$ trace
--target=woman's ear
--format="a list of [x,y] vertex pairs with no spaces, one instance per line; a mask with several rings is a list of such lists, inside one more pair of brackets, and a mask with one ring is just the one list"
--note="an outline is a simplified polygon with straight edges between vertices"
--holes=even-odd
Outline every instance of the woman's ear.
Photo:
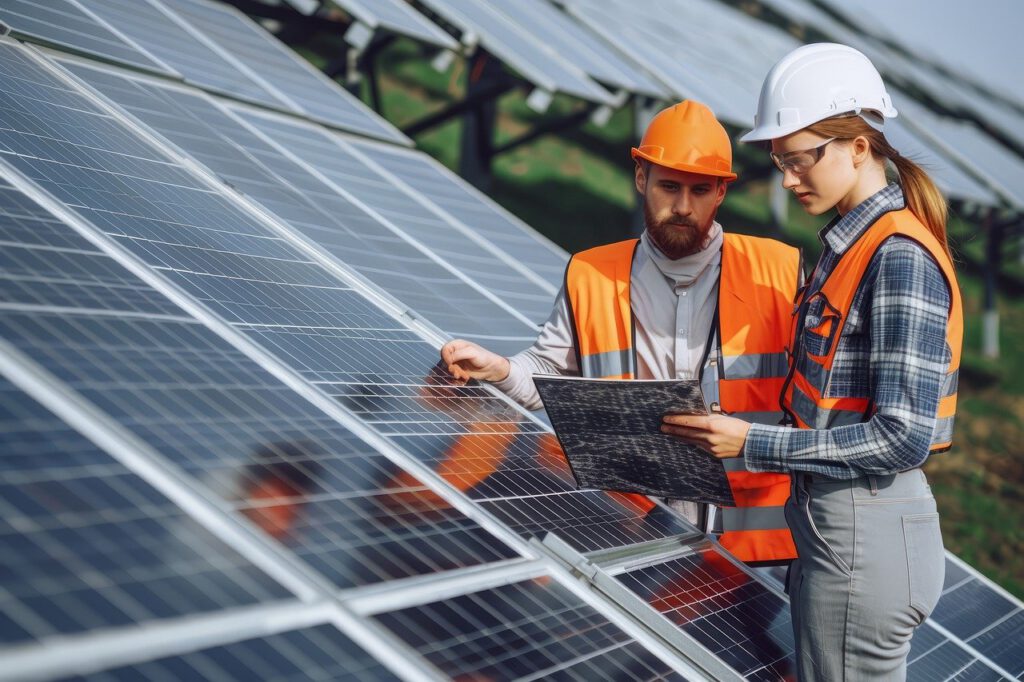
[[849,146],[853,162],[855,166],[859,166],[871,157],[871,150],[870,143],[866,137],[862,135],[851,140]]

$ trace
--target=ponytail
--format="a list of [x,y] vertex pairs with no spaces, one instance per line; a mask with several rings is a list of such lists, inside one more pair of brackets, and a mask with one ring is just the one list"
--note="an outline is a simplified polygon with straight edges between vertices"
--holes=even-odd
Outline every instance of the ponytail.
[[[936,238],[943,247],[951,262],[953,258],[948,242],[946,230],[947,212],[947,202],[927,173],[919,166],[908,158],[902,156],[893,150],[894,156],[888,157],[894,164],[897,170],[907,206],[910,210]],[[885,146],[891,148],[886,141]]]
[[829,118],[808,126],[807,130],[823,136],[839,139],[852,139],[863,135],[868,141],[873,155],[879,159],[891,161],[896,169],[907,207],[936,238],[952,261],[952,255],[946,234],[947,202],[928,174],[909,158],[901,156],[897,150],[891,146],[882,133],[869,125],[859,116],[848,115]]

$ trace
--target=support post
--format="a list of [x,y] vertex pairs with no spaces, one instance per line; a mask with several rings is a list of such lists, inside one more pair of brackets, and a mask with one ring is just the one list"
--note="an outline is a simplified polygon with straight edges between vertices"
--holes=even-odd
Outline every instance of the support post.
[[497,96],[479,98],[480,93],[488,93],[497,89],[507,80],[500,61],[482,49],[478,49],[471,61],[466,90],[466,100],[474,102],[463,117],[459,171],[460,175],[483,192],[489,193],[493,183],[492,164],[494,132],[497,115]]
[[997,305],[997,287],[1004,228],[1003,224],[995,219],[994,210],[989,210],[986,215],[985,222],[987,235],[986,262],[984,277],[984,304],[982,338],[982,352],[985,357],[995,359],[1000,356],[999,341],[999,317]]

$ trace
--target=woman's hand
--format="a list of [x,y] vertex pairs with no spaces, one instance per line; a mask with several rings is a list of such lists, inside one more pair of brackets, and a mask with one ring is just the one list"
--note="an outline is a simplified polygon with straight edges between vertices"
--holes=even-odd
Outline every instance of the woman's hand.
[[738,457],[741,453],[751,424],[738,418],[715,414],[703,416],[697,415],[666,415],[663,419],[662,432],[678,437],[709,452],[719,459]]

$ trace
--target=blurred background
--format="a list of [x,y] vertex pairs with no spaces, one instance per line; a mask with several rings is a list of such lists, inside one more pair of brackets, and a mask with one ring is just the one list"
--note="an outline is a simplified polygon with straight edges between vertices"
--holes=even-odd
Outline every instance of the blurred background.
[[[989,0],[938,7],[927,0],[842,2],[835,0],[710,0],[689,3],[645,2],[636,8],[618,0],[505,0],[491,3],[414,1],[418,15],[395,9],[390,2],[292,0],[230,0],[411,137],[416,144],[569,252],[639,234],[640,224],[629,151],[652,114],[667,104],[688,96],[709,103],[735,137],[752,121],[759,83],[775,58],[799,42],[836,41],[856,46],[871,57],[893,91],[901,127],[889,135],[895,146],[933,172],[951,201],[949,229],[958,264],[966,311],[966,333],[955,444],[951,452],[932,459],[926,467],[939,503],[946,546],[1018,596],[1024,596],[1024,350],[1024,244],[1021,217],[1024,206],[1024,52],[1016,35],[1024,15],[1024,6],[1010,0]],[[766,154],[757,147],[734,145],[739,181],[732,185],[718,218],[728,230],[774,236],[801,247],[810,265],[821,250],[815,234],[828,218],[808,216],[781,191]],[[562,27],[549,13],[563,12],[574,20]]]

